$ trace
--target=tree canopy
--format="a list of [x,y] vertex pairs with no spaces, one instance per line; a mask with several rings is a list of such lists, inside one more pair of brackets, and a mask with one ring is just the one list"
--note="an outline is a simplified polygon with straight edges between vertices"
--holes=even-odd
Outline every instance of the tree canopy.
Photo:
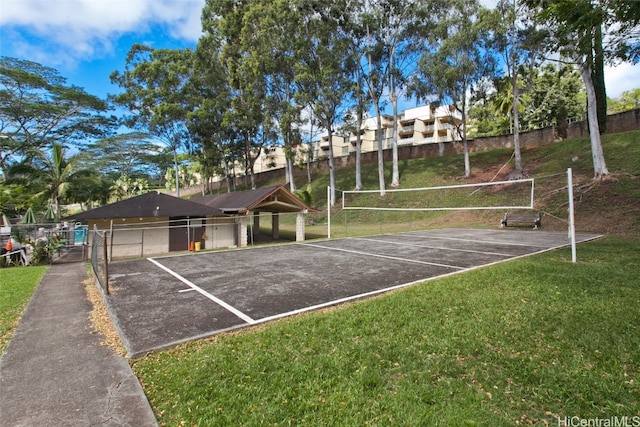
[[71,148],[83,146],[89,139],[101,137],[112,132],[116,118],[105,115],[109,109],[105,101],[86,93],[82,88],[67,84],[65,79],[55,69],[30,61],[14,58],[0,57],[0,152],[0,169],[5,176],[8,168],[11,164],[20,160],[29,150],[50,148],[57,144]]

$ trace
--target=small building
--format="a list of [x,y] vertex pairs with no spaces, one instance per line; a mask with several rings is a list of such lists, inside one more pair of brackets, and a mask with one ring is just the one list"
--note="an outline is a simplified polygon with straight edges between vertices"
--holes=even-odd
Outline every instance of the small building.
[[94,228],[111,231],[110,252],[112,258],[143,256],[189,250],[192,242],[199,242],[202,249],[207,247],[206,226],[227,230],[225,235],[220,237],[217,243],[221,247],[234,245],[233,239],[235,224],[233,220],[218,210],[197,203],[154,191],[87,211],[72,215],[68,219],[86,222],[89,228],[89,236],[91,240]]
[[282,185],[260,189],[193,198],[186,200],[155,191],[69,216],[66,220],[83,221],[88,225],[90,244],[94,228],[110,231],[109,252],[111,258],[141,257],[179,251],[213,249],[246,246],[249,241],[253,242],[260,227],[260,213],[267,212],[271,214],[271,239],[279,239],[280,213],[291,213],[296,215],[296,241],[304,240],[305,230],[304,215],[310,208]]

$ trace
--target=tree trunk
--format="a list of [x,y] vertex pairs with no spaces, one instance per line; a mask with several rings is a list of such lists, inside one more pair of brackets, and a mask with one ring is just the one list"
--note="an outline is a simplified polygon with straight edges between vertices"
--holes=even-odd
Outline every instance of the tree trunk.
[[179,176],[179,172],[177,154],[177,150],[174,145],[173,151],[174,159],[174,165],[176,184],[176,197],[180,197],[180,189]]
[[358,108],[357,122],[356,129],[356,157],[355,161],[356,165],[355,190],[359,191],[363,189],[361,174],[361,130],[363,119],[363,113],[361,108]]
[[513,139],[514,147],[515,163],[515,167],[516,173],[521,174],[522,172],[522,163],[520,142],[519,135],[519,90],[517,84],[517,75],[514,69],[513,71],[513,75],[511,80],[513,92],[513,112],[512,110],[513,118]]
[[293,176],[293,163],[290,155],[286,159],[286,164],[287,174],[289,182],[290,190],[293,194],[296,190],[296,187]]
[[314,123],[312,118],[310,118],[310,129],[309,138],[308,151],[306,154],[307,177],[307,181],[309,185],[312,182],[311,169],[311,157],[313,153],[313,123]]
[[379,107],[376,102],[377,129],[376,132],[376,138],[378,146],[377,155],[378,153],[378,170],[379,184],[380,196],[382,197],[386,195],[384,172],[383,144],[382,131],[383,131],[382,124],[381,115]]
[[393,129],[392,152],[392,178],[391,187],[396,187],[400,186],[399,170],[398,165],[398,147],[397,134],[398,122],[397,120],[398,114],[397,97],[393,91],[396,89],[392,86],[392,91],[390,96],[392,105],[393,117]]
[[462,109],[461,113],[462,117],[462,133],[463,147],[464,157],[465,173],[465,177],[469,177],[471,174],[470,160],[469,157],[467,135],[466,110],[466,91],[464,91],[463,94]]
[[595,28],[595,32],[593,42],[594,51],[592,75],[593,83],[595,92],[599,130],[602,135],[606,132],[607,116],[607,102],[606,89],[604,77],[604,59],[602,25],[597,25]]
[[597,115],[597,108],[596,95],[592,79],[591,62],[588,59],[580,64],[580,72],[584,83],[587,96],[587,108],[589,129],[592,155],[594,170],[594,179],[600,179],[609,174],[606,166],[601,141]]
[[330,184],[330,198],[329,202],[330,206],[334,206],[336,199],[336,192],[334,160],[333,145],[333,136],[330,123],[327,123],[328,134],[329,144],[329,162]]

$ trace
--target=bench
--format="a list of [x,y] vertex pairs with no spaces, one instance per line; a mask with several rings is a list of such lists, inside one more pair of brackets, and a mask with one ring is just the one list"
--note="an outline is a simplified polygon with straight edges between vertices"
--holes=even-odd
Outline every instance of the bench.
[[514,226],[531,226],[535,229],[541,228],[541,215],[538,211],[537,213],[506,213],[501,221],[501,227]]

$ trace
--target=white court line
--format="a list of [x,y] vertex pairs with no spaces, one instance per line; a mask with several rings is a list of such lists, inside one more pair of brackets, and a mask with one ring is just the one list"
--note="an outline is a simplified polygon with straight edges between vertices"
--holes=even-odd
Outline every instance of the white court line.
[[[521,243],[500,241],[486,240],[478,240],[462,238],[446,237],[428,235],[423,236],[428,239],[435,239],[450,240],[467,242],[480,243],[499,244],[507,246],[518,246],[533,247],[546,248],[549,246],[540,244],[526,243]],[[413,236],[409,234],[404,233],[398,235],[409,236]]]
[[251,325],[256,324],[256,321],[242,312],[238,310],[234,307],[216,297],[203,289],[199,287],[180,275],[155,260],[151,258],[146,258],[151,262],[157,266],[170,274],[191,288],[204,296],[209,299],[220,305]]
[[381,255],[377,254],[346,249],[329,247],[321,245],[305,243],[297,243],[301,245],[315,247],[329,250],[338,251],[363,255],[374,257],[389,259],[398,261],[419,264],[436,266],[460,270],[464,270],[466,267],[462,267],[444,264],[422,261],[412,260],[404,258]]
[[456,249],[447,247],[443,247],[411,243],[391,241],[367,238],[357,237],[352,238],[356,240],[361,240],[377,242],[400,245],[401,246],[409,246],[421,248],[425,248],[438,249],[442,250],[464,252],[471,253],[486,254],[500,256],[505,256],[510,257],[514,254],[509,254],[494,252],[489,252],[473,250],[463,249]]

